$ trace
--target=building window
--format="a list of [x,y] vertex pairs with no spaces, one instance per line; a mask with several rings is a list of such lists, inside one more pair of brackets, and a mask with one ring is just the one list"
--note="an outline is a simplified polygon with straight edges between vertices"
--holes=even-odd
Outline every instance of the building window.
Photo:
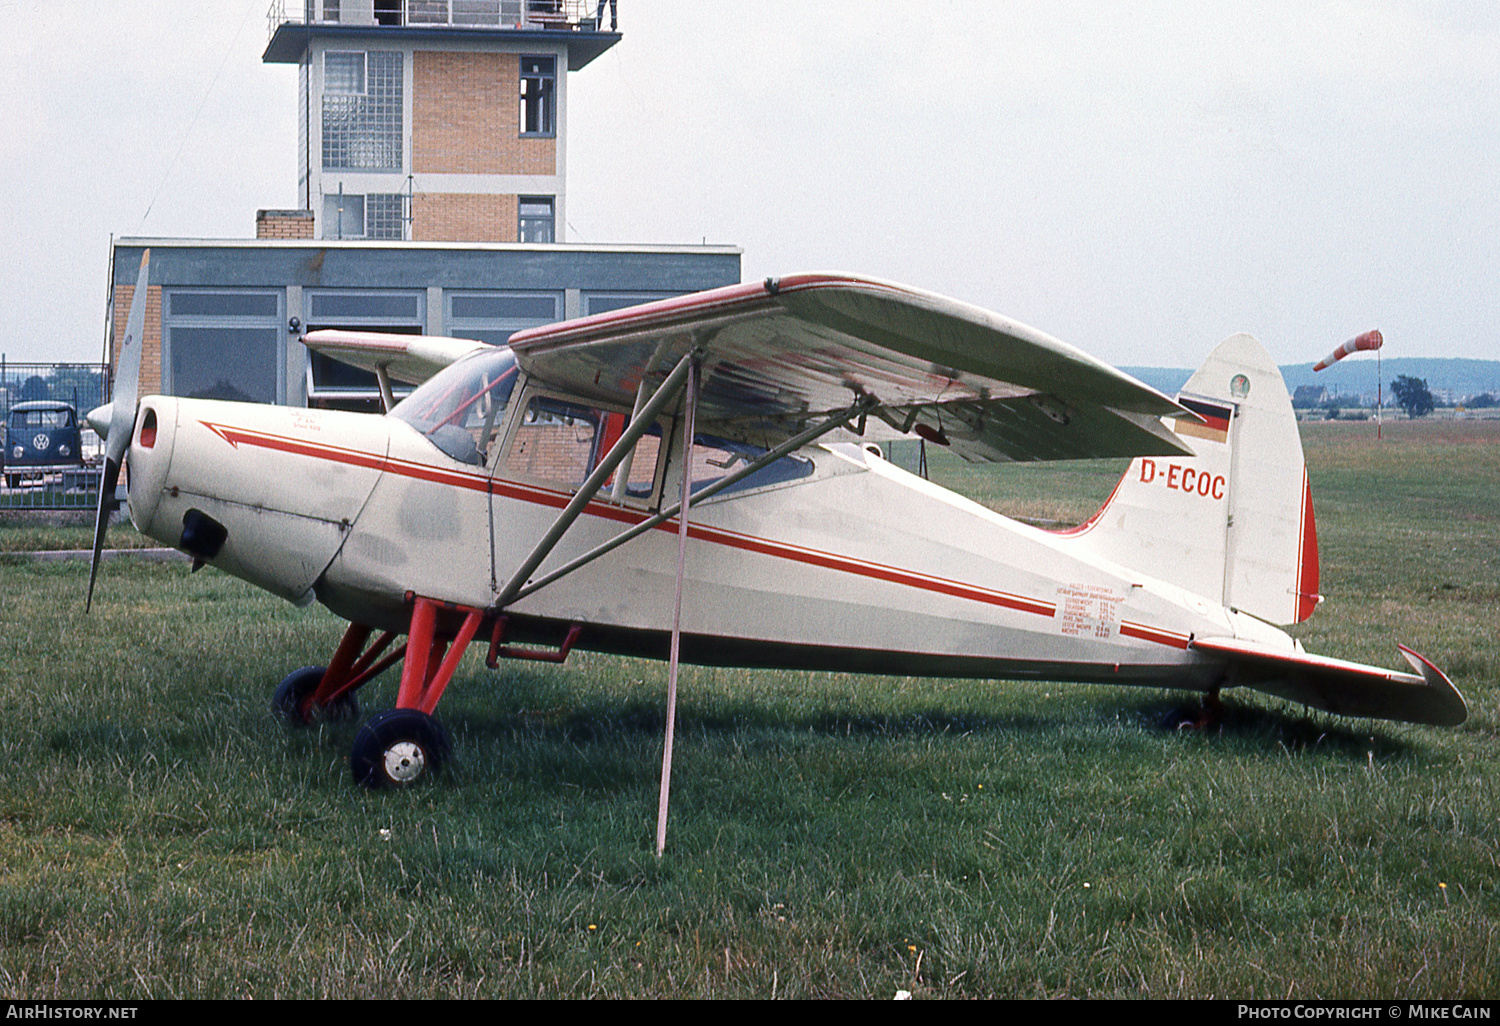
[[402,0],[374,0],[374,13],[377,24],[384,26],[400,26],[402,22]]
[[497,345],[506,343],[511,335],[517,331],[550,323],[561,319],[562,295],[554,292],[518,292],[452,291],[445,296],[447,308],[444,324],[444,333],[456,337],[478,340]]
[[550,197],[531,197],[521,196],[519,200],[519,224],[518,239],[524,243],[551,243],[555,241],[554,220],[554,199]]
[[402,240],[404,236],[404,208],[405,196],[399,193],[391,194],[370,194],[365,197],[365,232],[367,238],[382,240]]
[[678,292],[591,292],[583,296],[583,313],[587,316],[599,314],[672,297],[683,294]]
[[520,119],[521,135],[555,135],[555,91],[556,57],[522,56],[521,61],[520,98]]
[[324,93],[340,95],[363,95],[366,90],[366,54],[362,52],[325,52],[324,59]]
[[331,193],[324,196],[321,230],[321,237],[325,239],[360,239],[403,240],[405,219],[404,206],[406,197],[402,194],[371,194]]
[[364,195],[338,193],[324,195],[322,234],[323,239],[358,239],[364,237]]
[[414,329],[419,333],[425,326],[424,319],[425,293],[413,290],[391,291],[372,291],[318,290],[308,294],[308,332],[324,326],[364,330],[397,331]]
[[279,369],[282,363],[285,320],[282,311],[282,291],[193,291],[169,290],[164,297],[165,375],[167,389],[176,396],[276,403],[280,394]]
[[324,54],[324,80],[322,122],[322,162],[325,170],[401,171],[403,164],[403,55],[399,52],[361,52],[331,51]]
[[[421,334],[425,328],[425,291],[310,290],[304,294],[307,307],[306,331],[333,328],[405,334]],[[375,375],[313,352],[309,352],[306,386],[309,406],[371,412],[380,409],[379,388]],[[397,382],[394,389],[398,397],[411,390]]]

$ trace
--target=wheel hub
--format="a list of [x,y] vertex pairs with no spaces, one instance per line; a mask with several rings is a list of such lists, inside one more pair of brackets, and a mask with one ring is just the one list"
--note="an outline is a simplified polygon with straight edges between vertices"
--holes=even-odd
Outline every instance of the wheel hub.
[[406,784],[414,782],[421,777],[425,769],[426,759],[422,748],[412,741],[400,741],[387,748],[384,753],[384,766],[387,777],[395,783]]

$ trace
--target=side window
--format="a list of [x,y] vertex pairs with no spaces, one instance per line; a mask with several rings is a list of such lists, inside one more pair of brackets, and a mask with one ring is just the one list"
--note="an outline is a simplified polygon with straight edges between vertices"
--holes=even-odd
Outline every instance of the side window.
[[[538,480],[575,490],[621,438],[629,416],[621,412],[607,411],[546,396],[533,396],[514,432],[504,465],[506,473]],[[655,423],[637,443],[630,461],[624,498],[645,501],[653,496],[663,429]],[[611,495],[617,475],[611,475],[599,492],[602,498]]]
[[[741,464],[750,464],[768,451],[764,448],[746,443],[727,440],[700,433],[695,436],[691,457],[691,489],[694,493],[736,471]],[[765,466],[730,486],[723,494],[801,479],[811,475],[815,467],[809,459],[795,455],[786,455]]]
[[[624,497],[636,500],[648,500],[654,495],[656,471],[661,450],[662,429],[659,422],[653,424],[637,442],[629,462],[628,474]],[[604,435],[600,447],[601,457],[608,452],[622,434],[629,418],[624,413],[610,413],[605,416]],[[619,472],[606,483],[605,490],[612,494]]]
[[576,489],[582,483],[595,463],[604,413],[599,410],[546,396],[533,396],[515,431],[505,462],[506,472]]

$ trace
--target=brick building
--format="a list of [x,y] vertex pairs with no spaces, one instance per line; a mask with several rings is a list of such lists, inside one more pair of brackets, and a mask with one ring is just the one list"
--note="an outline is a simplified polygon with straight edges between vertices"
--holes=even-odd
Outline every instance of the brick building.
[[739,249],[727,246],[579,246],[566,243],[567,79],[620,41],[612,3],[577,0],[313,0],[289,5],[275,4],[265,63],[297,66],[298,82],[298,183],[302,209],[258,211],[253,240],[118,239],[112,254],[115,338],[121,337],[142,249],[153,250],[142,375],[144,391],[294,404],[369,405],[377,394],[373,378],[310,356],[295,339],[305,331],[326,327],[453,335],[499,342],[521,328],[740,281]]

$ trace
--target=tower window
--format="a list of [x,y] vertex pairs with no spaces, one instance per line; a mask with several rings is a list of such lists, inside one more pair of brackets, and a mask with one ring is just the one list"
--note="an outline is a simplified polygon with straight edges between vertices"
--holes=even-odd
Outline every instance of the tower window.
[[338,193],[324,195],[323,228],[322,234],[325,239],[356,239],[365,237],[365,208],[363,195]]
[[403,164],[403,53],[382,51],[360,52],[331,51],[324,54],[324,84],[322,102],[322,166],[326,170],[400,171]]
[[554,197],[533,197],[521,196],[519,200],[519,241],[526,243],[551,243],[555,241]]
[[340,95],[363,95],[366,90],[366,56],[364,52],[331,51],[324,54],[324,93]]
[[365,233],[367,238],[385,240],[400,240],[404,238],[404,195],[397,193],[391,194],[368,194],[365,198]]
[[521,61],[520,94],[520,126],[522,135],[555,135],[555,95],[556,57],[522,56]]

